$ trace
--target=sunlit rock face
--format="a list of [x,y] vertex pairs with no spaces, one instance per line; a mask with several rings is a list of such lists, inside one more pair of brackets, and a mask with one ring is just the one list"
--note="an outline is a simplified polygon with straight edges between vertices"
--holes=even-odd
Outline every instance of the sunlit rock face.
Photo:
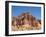
[[27,30],[37,30],[41,29],[41,20],[36,20],[36,18],[28,12],[23,12],[22,14],[16,17],[17,16],[13,17],[12,18],[12,30],[15,31],[21,31],[24,30],[22,31]]

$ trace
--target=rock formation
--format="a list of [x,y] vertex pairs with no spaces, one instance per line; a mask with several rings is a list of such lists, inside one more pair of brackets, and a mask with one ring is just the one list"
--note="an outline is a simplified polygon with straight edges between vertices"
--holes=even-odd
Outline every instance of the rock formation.
[[41,21],[39,20],[35,20],[37,19],[28,12],[24,13],[24,11],[22,14],[16,17],[12,17],[12,27],[17,26],[14,28],[12,28],[13,32],[15,28],[15,32],[18,28],[18,30],[39,30],[41,27]]

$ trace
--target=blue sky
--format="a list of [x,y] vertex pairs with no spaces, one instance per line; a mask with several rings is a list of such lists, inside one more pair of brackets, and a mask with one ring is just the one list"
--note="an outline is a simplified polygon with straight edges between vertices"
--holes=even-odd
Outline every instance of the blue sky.
[[12,16],[18,16],[23,12],[31,12],[29,13],[36,17],[36,19],[41,19],[41,7],[33,7],[29,6],[31,7],[25,6],[12,6]]

